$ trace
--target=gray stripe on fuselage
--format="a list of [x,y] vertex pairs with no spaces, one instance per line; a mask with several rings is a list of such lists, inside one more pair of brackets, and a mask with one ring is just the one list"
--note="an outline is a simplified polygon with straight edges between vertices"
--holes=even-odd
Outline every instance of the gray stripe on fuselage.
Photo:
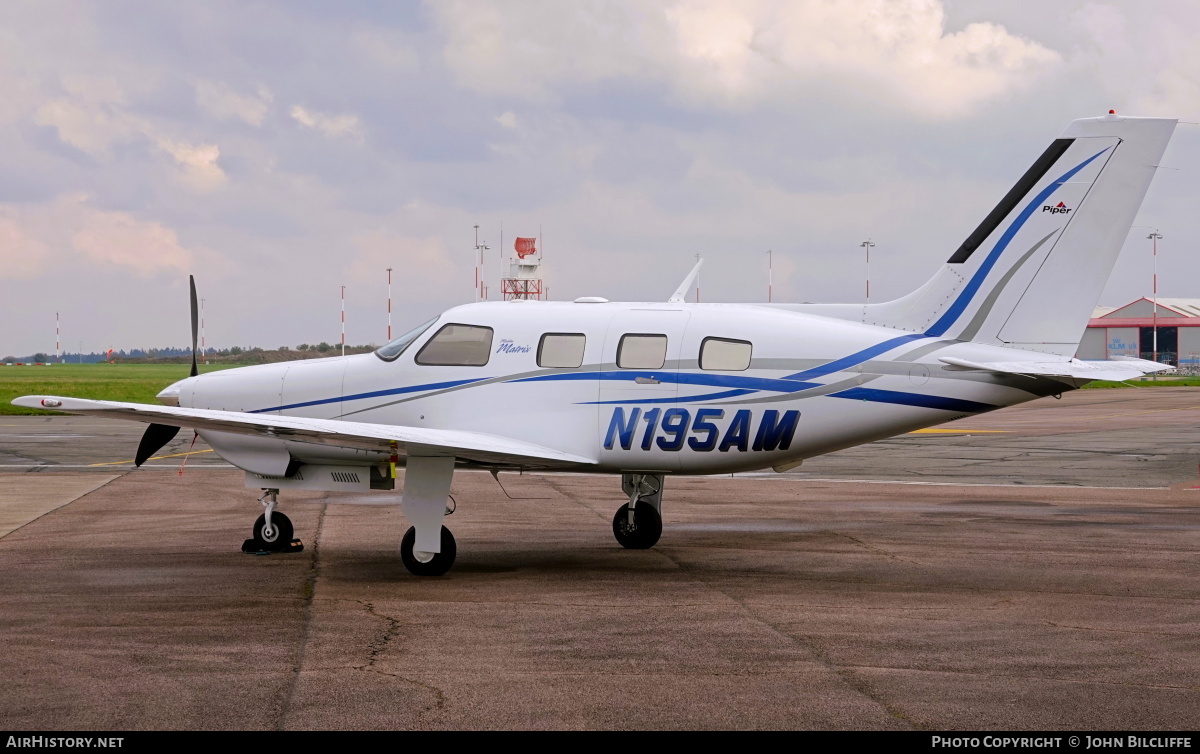
[[868,376],[859,376],[816,387],[798,391],[757,398],[743,399],[733,399],[693,404],[694,405],[711,405],[715,406],[734,405],[747,405],[769,403],[779,403],[818,397],[837,392],[864,384],[878,379],[883,375],[872,375]]
[[1040,240],[1017,261],[1005,274],[992,289],[982,304],[975,316],[958,338],[968,341],[974,338],[991,312],[1002,292],[1017,272],[1050,238],[1062,229],[1057,229],[1052,231]]

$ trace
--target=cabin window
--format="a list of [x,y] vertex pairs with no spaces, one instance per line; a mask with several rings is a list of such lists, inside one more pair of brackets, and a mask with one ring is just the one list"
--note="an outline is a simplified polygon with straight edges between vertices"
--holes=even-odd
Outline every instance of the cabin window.
[[632,369],[659,369],[664,366],[667,348],[667,336],[659,334],[628,334],[621,337],[617,355],[617,364],[619,368]]
[[751,360],[752,346],[751,342],[713,337],[703,339],[700,351],[699,365],[702,370],[741,371],[748,369]]
[[423,365],[458,366],[482,366],[488,364],[493,336],[493,328],[460,324],[447,324],[440,329],[424,346],[417,355],[416,363]]
[[413,342],[437,321],[436,317],[425,322],[386,344],[375,351],[376,355],[384,361],[393,361]]
[[548,333],[543,335],[539,344],[537,356],[538,367],[551,368],[576,368],[582,365],[584,356],[586,338],[584,334]]

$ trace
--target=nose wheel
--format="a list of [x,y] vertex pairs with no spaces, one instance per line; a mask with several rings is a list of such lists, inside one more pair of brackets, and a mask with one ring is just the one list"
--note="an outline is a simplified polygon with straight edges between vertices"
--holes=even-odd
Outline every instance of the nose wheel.
[[266,511],[255,521],[252,531],[252,537],[243,542],[242,551],[249,554],[263,554],[281,552],[297,553],[303,550],[303,543],[293,538],[294,528],[288,516],[276,510],[278,490],[266,489],[260,499]]
[[456,557],[456,541],[448,528],[441,526],[440,552],[436,553],[418,551],[414,549],[416,538],[416,527],[410,527],[404,536],[401,543],[401,558],[408,571],[417,576],[442,576],[451,569]]
[[278,512],[273,512],[269,527],[265,514],[260,515],[253,526],[253,538],[261,550],[277,552],[291,546],[294,532],[293,524],[285,514]]

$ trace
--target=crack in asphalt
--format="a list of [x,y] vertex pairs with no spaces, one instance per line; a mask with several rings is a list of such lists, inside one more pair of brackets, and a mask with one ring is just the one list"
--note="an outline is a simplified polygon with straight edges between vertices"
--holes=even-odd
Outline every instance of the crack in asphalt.
[[926,564],[896,555],[882,548],[870,545],[863,541],[848,534],[840,532],[829,532],[829,533],[849,540],[867,550],[883,556],[892,560],[903,562],[920,566],[925,566]]
[[380,669],[376,664],[392,641],[400,635],[401,621],[377,610],[374,603],[355,599],[355,603],[365,608],[368,614],[386,622],[386,627],[381,637],[368,645],[369,652],[366,664],[352,666],[355,670],[374,673],[397,679],[431,692],[434,698],[434,705],[424,707],[423,713],[444,710],[447,697],[445,692],[439,687],[393,672]]
[[304,633],[286,690],[281,708],[276,730],[286,730],[292,704],[303,668],[312,631],[315,592],[321,569],[320,552],[320,542],[328,503],[323,503],[318,514],[318,521],[313,537],[311,550],[312,554],[309,570],[303,586],[303,594],[305,602],[304,617]]

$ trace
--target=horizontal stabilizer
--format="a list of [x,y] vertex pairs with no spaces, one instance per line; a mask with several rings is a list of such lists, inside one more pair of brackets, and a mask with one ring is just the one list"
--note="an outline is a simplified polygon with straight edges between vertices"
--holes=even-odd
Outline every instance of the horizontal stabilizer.
[[1173,368],[1169,365],[1147,360],[1128,358],[1104,361],[1086,361],[1077,359],[1051,362],[1016,361],[994,362],[975,362],[953,357],[941,357],[940,361],[957,369],[989,372],[1034,377],[1064,378],[1079,380],[1099,380],[1122,381]]
[[50,396],[23,396],[12,401],[13,405],[202,430],[209,430],[290,441],[397,454],[403,456],[453,456],[459,459],[487,464],[516,465],[526,467],[555,468],[595,464],[596,460],[507,437],[475,432],[363,423],[332,419],[319,419],[106,401]]

